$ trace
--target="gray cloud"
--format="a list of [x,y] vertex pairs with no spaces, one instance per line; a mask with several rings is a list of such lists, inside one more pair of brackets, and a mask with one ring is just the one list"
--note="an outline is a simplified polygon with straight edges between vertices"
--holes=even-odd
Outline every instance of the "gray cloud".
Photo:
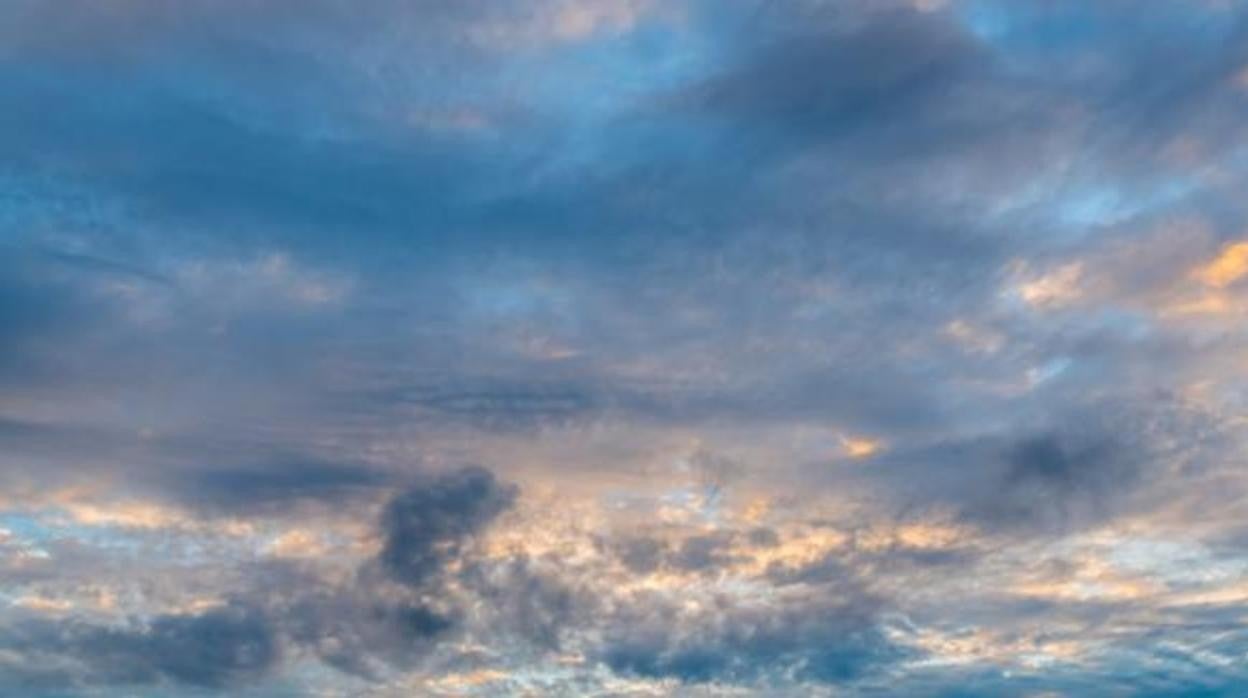
[[655,678],[672,678],[691,683],[712,682],[741,683],[799,681],[842,684],[901,659],[904,653],[885,638],[871,617],[873,605],[866,597],[857,596],[841,600],[820,600],[791,606],[723,609],[704,619],[679,617],[671,608],[636,609],[636,615],[614,618],[599,656],[611,668],[625,674]]
[[[368,560],[345,581],[332,581],[312,571],[287,564],[271,564],[245,570],[228,606],[196,614],[165,614],[127,627],[112,627],[81,620],[27,619],[0,635],[0,645],[20,660],[11,667],[16,687],[64,687],[181,685],[220,689],[257,682],[277,670],[286,654],[309,653],[341,671],[376,681],[391,667],[412,667],[462,630],[462,600],[446,588],[450,563],[468,564],[464,543],[510,505],[516,494],[516,487],[498,482],[488,470],[474,467],[430,476],[393,497],[378,524],[385,543],[376,560]],[[524,575],[523,564],[491,585],[479,584],[481,601],[497,608],[500,617],[522,623],[533,633],[554,633],[562,619],[551,616],[562,602],[557,587]],[[533,579],[528,593],[513,583],[522,578]],[[264,502],[264,488],[246,495]],[[281,497],[291,496],[283,480]],[[57,551],[63,565],[70,560]]]
[[[881,1],[530,3],[181,2],[49,3],[0,3],[0,393],[0,489],[14,494],[0,520],[1,573],[31,601],[94,579],[159,571],[133,595],[150,606],[200,593],[236,604],[204,614],[159,613],[117,628],[74,613],[0,631],[23,688],[183,684],[224,691],[300,668],[299,655],[377,683],[439,666],[498,666],[548,678],[538,691],[586,693],[608,674],[710,694],[725,686],[780,694],[832,683],[847,691],[944,695],[1233,693],[1243,641],[1230,625],[1239,605],[1175,596],[1205,589],[1164,566],[1166,545],[1217,549],[1208,566],[1229,579],[1242,550],[1240,285],[1213,291],[1222,309],[1183,313],[1154,306],[1242,233],[1248,14],[1232,3]],[[560,553],[475,556],[475,547],[520,496],[505,480],[522,474],[544,488],[574,491],[593,550],[547,542]],[[1007,677],[982,655],[955,669],[915,663],[915,645],[948,635],[991,643],[1076,635],[1066,623],[1096,637],[1079,664]],[[367,516],[379,504],[377,558],[252,567],[271,525],[319,526],[318,515]],[[69,506],[151,503],[211,527],[227,516],[254,526],[255,540],[223,542],[197,530],[124,532]],[[847,535],[848,544],[736,578],[747,542],[783,558],[796,524]],[[1095,529],[1106,547],[1083,552],[1114,572],[1090,585],[1075,562],[1032,570],[1022,558]],[[1129,586],[1159,605],[1009,599],[1040,573],[1094,596]],[[975,540],[922,547],[888,540],[889,528],[936,518]],[[1063,303],[1030,303],[1020,286],[1059,268],[1081,269]],[[640,575],[687,579],[691,591],[635,592]],[[663,519],[659,534],[610,506],[627,499]],[[461,462],[500,462],[500,472],[438,470]],[[757,496],[759,522],[734,520]],[[850,454],[852,439],[873,439],[875,452]],[[992,593],[959,585],[982,574]],[[173,594],[193,568],[205,579]],[[1118,531],[1121,516],[1146,533]]]
[[465,570],[463,579],[489,611],[484,632],[498,636],[509,634],[520,639],[518,651],[523,654],[536,650],[540,652],[558,651],[562,647],[565,633],[582,631],[593,625],[602,603],[592,588],[592,580],[583,580],[560,569],[556,561],[542,565],[522,554],[503,561],[490,564],[474,563]]
[[386,571],[396,580],[406,584],[420,585],[460,552],[463,543],[511,505],[517,492],[513,486],[499,483],[490,471],[480,468],[467,468],[430,479],[402,493],[388,504],[381,520],[384,543],[378,559]]
[[198,466],[190,472],[178,472],[168,479],[166,486],[181,502],[211,511],[249,513],[278,512],[301,504],[333,502],[341,507],[352,500],[375,495],[391,483],[391,476],[365,466],[340,465],[287,457],[244,467],[224,465],[216,466]]
[[113,628],[72,622],[64,624],[30,620],[6,631],[1,637],[5,647],[22,659],[7,663],[5,672],[16,679],[15,688],[28,690],[47,685],[66,687],[100,685],[182,684],[219,689],[258,679],[276,667],[281,657],[281,644],[270,622],[260,610],[243,606],[231,606],[197,615],[161,615],[136,628]]

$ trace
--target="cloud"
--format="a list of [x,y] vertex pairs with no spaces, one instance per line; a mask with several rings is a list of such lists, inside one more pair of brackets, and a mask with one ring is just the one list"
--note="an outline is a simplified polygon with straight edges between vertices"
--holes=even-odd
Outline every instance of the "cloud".
[[[764,44],[731,72],[702,84],[683,98],[712,113],[753,120],[783,136],[845,138],[886,128],[890,122],[905,120],[909,136],[924,135],[921,127],[938,117],[946,91],[976,76],[986,59],[971,39],[945,20],[902,10],[863,13],[805,12],[799,10],[792,15],[785,40]],[[875,68],[869,75],[851,69],[869,59]]]
[[418,585],[426,581],[459,553],[463,544],[500,514],[511,506],[516,496],[515,487],[497,482],[491,472],[481,468],[471,467],[443,475],[436,476],[405,491],[387,505],[381,521],[383,546],[378,557],[386,571],[396,580],[406,584]]
[[302,504],[315,503],[342,505],[353,499],[376,494],[391,481],[391,476],[368,467],[325,463],[295,458],[274,459],[249,466],[215,465],[197,467],[190,471],[179,471],[166,479],[166,486],[182,504],[223,512],[245,513],[276,512]]
[[602,407],[592,385],[581,385],[571,380],[566,384],[537,382],[465,381],[464,385],[442,383],[429,386],[412,386],[399,394],[398,400],[426,410],[435,418],[467,424],[485,429],[526,429],[534,426],[553,425],[589,418]]
[[134,628],[113,628],[74,622],[59,624],[43,621],[27,621],[0,635],[4,647],[21,658],[5,667],[13,686],[29,690],[50,684],[60,686],[184,684],[218,690],[260,678],[277,666],[281,656],[280,642],[270,622],[259,609],[229,606],[196,615],[162,615]]
[[601,660],[618,673],[654,678],[670,678],[689,683],[716,682],[751,684],[793,680],[835,684],[849,681],[901,659],[904,653],[887,640],[870,617],[871,603],[864,598],[851,598],[841,602],[826,600],[780,607],[731,608],[710,612],[707,617],[691,617],[671,608],[635,609],[636,615],[615,618],[600,653]]
[[[377,522],[381,545],[374,559],[363,562],[350,584],[329,586],[311,579],[305,590],[295,589],[293,602],[279,597],[273,601],[286,609],[283,615],[295,642],[310,649],[329,665],[351,674],[374,680],[385,675],[385,667],[413,667],[444,643],[458,637],[466,620],[465,598],[450,589],[462,580],[475,595],[474,601],[496,609],[506,617],[517,617],[527,608],[528,625],[541,624],[532,614],[549,606],[526,601],[527,596],[511,586],[474,586],[479,570],[466,545],[492,521],[511,506],[518,492],[515,486],[497,481],[491,472],[481,467],[470,467],[425,476],[390,499]],[[521,577],[507,577],[513,583]],[[557,597],[541,596],[548,601]]]
[[[180,685],[219,689],[256,683],[280,669],[285,658],[309,654],[344,672],[376,681],[391,667],[412,667],[462,630],[464,615],[461,598],[447,591],[457,569],[469,564],[464,544],[511,504],[516,495],[516,487],[498,482],[489,471],[475,467],[428,476],[392,498],[377,526],[384,541],[375,559],[365,559],[349,578],[328,577],[306,564],[275,562],[245,570],[226,604],[200,613],[168,613],[116,627],[76,618],[68,605],[59,619],[24,619],[0,637],[0,646],[22,660],[12,666],[17,686],[107,686]],[[557,607],[558,598],[531,585],[535,598],[512,583],[525,576],[520,566],[492,586],[480,585],[480,600],[497,607],[501,617],[524,623],[533,632],[553,633],[559,619],[537,616]],[[281,497],[291,495],[282,480]]]
[[0,491],[0,577],[12,603],[0,604],[0,673],[20,677],[14,693],[135,691],[476,693],[982,695],[1214,692],[1244,681],[1233,621],[1243,613],[1244,423],[1244,275],[1245,11],[1220,2],[809,0],[738,4],[707,1],[392,2],[11,2],[0,9]]
[[718,567],[731,562],[731,556],[725,553],[724,549],[728,547],[730,540],[722,536],[704,535],[690,537],[683,541],[678,549],[671,558],[672,563],[678,568],[692,570],[699,570]]
[[1206,265],[1196,270],[1195,275],[1202,283],[1215,288],[1224,288],[1237,280],[1248,272],[1248,243],[1230,243],[1212,260]]
[[464,583],[473,590],[486,612],[484,631],[498,637],[509,634],[520,639],[519,651],[555,652],[562,648],[566,634],[580,632],[593,625],[601,604],[590,584],[557,568],[553,569],[522,554],[502,560],[476,561],[464,570]]
[[1221,446],[1219,419],[1172,399],[1155,395],[1112,401],[1061,400],[1062,410],[1051,417],[1038,417],[994,432],[934,443],[904,452],[891,451],[878,456],[872,468],[846,477],[846,486],[859,487],[894,502],[895,511],[954,512],[966,521],[1000,535],[1053,535],[1099,524],[1148,505],[1150,491],[1177,468],[1202,469]]
[[662,561],[665,548],[662,542],[653,538],[640,537],[638,538],[627,538],[614,542],[615,551],[622,563],[632,572],[642,574],[653,572],[658,568]]

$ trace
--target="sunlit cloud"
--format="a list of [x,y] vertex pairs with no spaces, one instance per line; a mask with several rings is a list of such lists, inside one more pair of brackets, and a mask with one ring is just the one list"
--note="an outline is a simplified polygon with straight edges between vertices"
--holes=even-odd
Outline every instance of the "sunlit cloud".
[[1014,291],[1021,300],[1028,305],[1037,308],[1053,308],[1068,304],[1078,299],[1082,295],[1081,285],[1084,269],[1080,262],[1072,262],[1038,274],[1029,273],[1025,264],[1018,265],[1018,274],[1023,277],[1018,283]]
[[880,441],[863,437],[855,437],[841,436],[841,445],[845,455],[853,459],[858,459],[867,458],[879,452],[884,446]]
[[1223,248],[1213,260],[1195,270],[1194,274],[1197,279],[1208,286],[1219,289],[1227,287],[1248,273],[1248,243],[1237,242],[1229,244]]

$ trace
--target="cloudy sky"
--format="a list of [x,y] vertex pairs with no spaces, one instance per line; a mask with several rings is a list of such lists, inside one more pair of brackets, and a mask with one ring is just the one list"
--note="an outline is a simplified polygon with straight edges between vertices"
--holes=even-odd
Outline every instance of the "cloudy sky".
[[1248,689],[1248,7],[1233,0],[0,0],[0,695],[30,698],[161,697],[658,696],[1244,696]]

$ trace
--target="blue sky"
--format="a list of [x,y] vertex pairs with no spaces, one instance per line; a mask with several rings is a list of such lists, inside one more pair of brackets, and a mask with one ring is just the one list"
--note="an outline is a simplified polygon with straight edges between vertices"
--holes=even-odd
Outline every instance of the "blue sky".
[[744,0],[246,1],[0,0],[0,694],[38,697],[195,696],[1236,696],[1248,691],[1248,475],[1244,474],[1248,274],[1248,11],[1230,1]]

